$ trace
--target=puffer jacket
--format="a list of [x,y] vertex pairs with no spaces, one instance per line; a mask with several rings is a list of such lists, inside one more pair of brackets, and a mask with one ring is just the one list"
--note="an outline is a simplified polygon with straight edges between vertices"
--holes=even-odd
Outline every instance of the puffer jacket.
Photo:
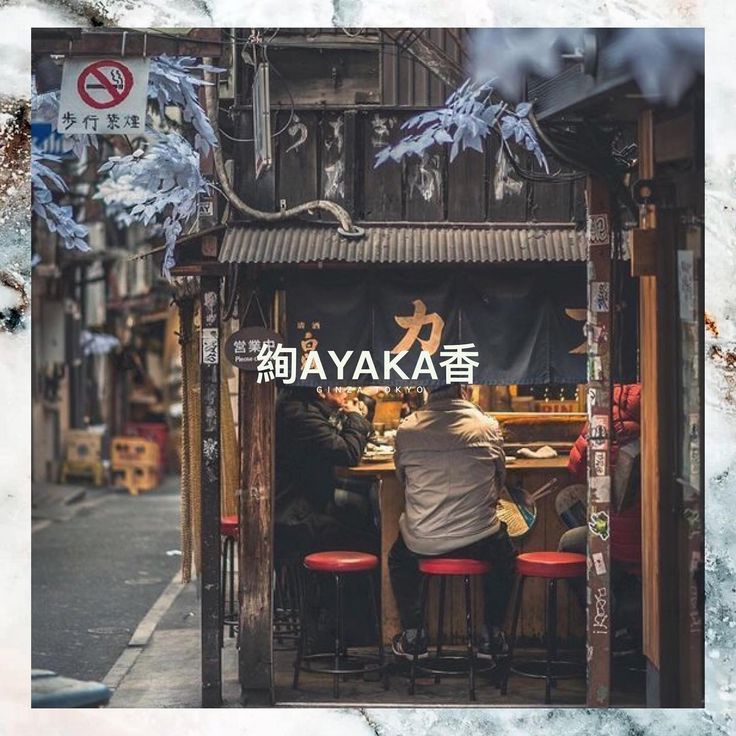
[[296,391],[279,398],[276,407],[276,490],[275,496],[276,522],[284,524],[300,523],[312,513],[324,514],[334,495],[336,466],[357,466],[365,447],[371,426],[358,412],[336,412],[326,402],[315,397],[304,398]]
[[[619,513],[611,512],[611,557],[633,574],[640,575],[642,555],[641,534],[641,499],[638,495],[634,502]],[[611,445],[611,468],[615,467],[619,447],[640,437],[641,426],[641,388],[639,384],[616,385],[613,391],[613,412],[614,433]],[[587,422],[570,453],[567,469],[576,482],[587,484],[588,423]]]
[[[611,466],[615,466],[619,447],[639,437],[640,433],[641,409],[641,388],[639,384],[615,384],[613,392],[613,417],[614,431],[611,446]],[[587,483],[588,424],[586,423],[580,435],[576,441],[570,453],[567,469],[576,483]]]

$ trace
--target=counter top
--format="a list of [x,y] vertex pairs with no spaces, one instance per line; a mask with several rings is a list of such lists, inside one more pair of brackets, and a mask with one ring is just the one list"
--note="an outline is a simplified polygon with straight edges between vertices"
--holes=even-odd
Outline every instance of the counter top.
[[[568,461],[568,456],[559,456],[554,458],[542,459],[519,458],[512,462],[506,464],[507,472],[512,472],[516,470],[531,471],[529,470],[562,470],[566,469]],[[391,459],[379,462],[362,462],[358,466],[354,466],[346,469],[348,473],[356,475],[371,475],[395,472],[395,465],[392,457]]]

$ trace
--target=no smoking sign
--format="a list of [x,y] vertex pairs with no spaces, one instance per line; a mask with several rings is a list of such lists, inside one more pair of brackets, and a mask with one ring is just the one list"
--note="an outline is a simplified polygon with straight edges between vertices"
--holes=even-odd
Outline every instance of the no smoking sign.
[[57,129],[62,134],[117,134],[140,133],[144,132],[149,70],[149,61],[145,59],[71,58],[64,63],[59,114]]

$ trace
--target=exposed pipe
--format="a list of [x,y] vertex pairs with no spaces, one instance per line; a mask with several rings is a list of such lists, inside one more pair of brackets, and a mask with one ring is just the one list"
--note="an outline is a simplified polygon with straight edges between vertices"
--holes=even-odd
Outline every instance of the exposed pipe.
[[[344,208],[332,201],[319,199],[307,202],[288,209],[281,210],[277,212],[269,212],[256,209],[250,206],[242,200],[234,190],[228,178],[226,171],[220,143],[218,119],[218,105],[216,97],[216,81],[212,73],[204,71],[204,81],[211,83],[204,86],[205,101],[207,114],[212,122],[217,140],[217,145],[213,147],[214,162],[218,180],[223,192],[233,207],[239,211],[254,219],[269,222],[278,222],[305,212],[321,209],[326,211],[333,215],[340,225],[338,232],[343,236],[355,238],[364,236],[364,230],[354,225],[351,216]],[[203,58],[204,65],[212,65],[212,58]]]

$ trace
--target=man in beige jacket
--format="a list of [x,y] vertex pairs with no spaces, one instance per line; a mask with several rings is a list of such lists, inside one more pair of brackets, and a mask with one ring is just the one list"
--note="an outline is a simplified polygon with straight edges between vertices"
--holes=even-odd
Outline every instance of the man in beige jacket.
[[393,640],[394,654],[404,657],[427,657],[427,639],[425,631],[419,631],[421,616],[419,558],[439,556],[487,560],[492,563],[492,571],[484,578],[484,593],[486,634],[480,643],[478,654],[487,657],[507,652],[507,647],[502,627],[512,585],[515,553],[504,524],[495,514],[498,495],[505,481],[505,460],[502,435],[496,421],[486,416],[470,400],[470,387],[455,384],[432,390],[427,405],[401,422],[396,439],[396,471],[405,491],[405,510],[399,521],[400,533],[389,554],[390,576],[404,631]]

